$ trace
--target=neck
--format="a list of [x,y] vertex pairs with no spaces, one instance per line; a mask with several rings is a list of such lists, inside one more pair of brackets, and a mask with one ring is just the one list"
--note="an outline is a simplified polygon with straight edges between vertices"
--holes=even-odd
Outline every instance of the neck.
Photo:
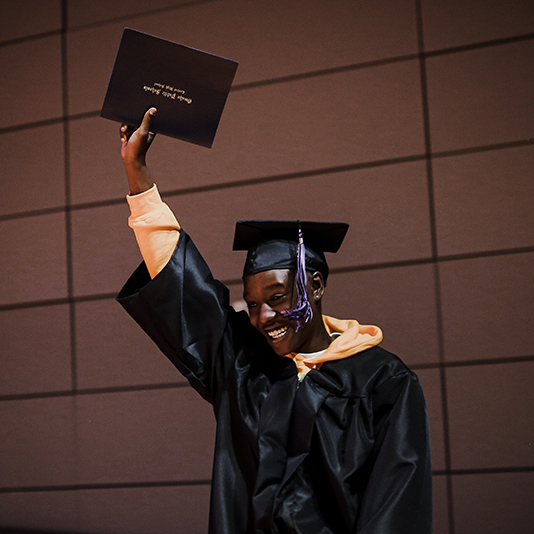
[[313,320],[316,324],[311,337],[308,341],[302,348],[302,352],[307,353],[311,353],[320,351],[326,349],[330,344],[332,340],[325,327],[322,318],[322,314],[317,314],[317,317],[314,316]]

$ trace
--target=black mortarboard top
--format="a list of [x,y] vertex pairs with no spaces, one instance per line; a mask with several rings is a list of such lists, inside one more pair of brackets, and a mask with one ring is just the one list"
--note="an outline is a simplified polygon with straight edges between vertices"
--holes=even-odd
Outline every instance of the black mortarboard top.
[[158,109],[151,126],[151,131],[210,148],[213,141],[238,64],[234,61],[125,27],[101,112],[102,117],[138,127],[147,109],[153,106]]
[[306,249],[306,270],[321,271],[326,280],[328,269],[324,252],[337,252],[349,227],[348,223],[333,222],[262,220],[244,220],[236,222],[233,250],[248,250],[243,276],[247,276],[271,269],[297,269],[297,250],[299,231],[299,226],[302,231],[304,244]]

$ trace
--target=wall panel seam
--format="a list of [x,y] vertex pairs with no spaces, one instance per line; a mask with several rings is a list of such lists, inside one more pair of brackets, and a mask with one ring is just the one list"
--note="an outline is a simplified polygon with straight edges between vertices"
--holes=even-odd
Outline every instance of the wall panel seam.
[[[76,397],[80,396],[110,394],[117,394],[185,388],[191,387],[186,381],[179,382],[171,382],[125,386],[85,388],[80,388],[75,391],[69,390],[27,393],[4,395],[0,395],[0,403],[5,402],[35,400],[54,398]],[[517,356],[503,357],[491,359],[478,359],[451,361],[432,363],[410,364],[410,368],[415,371],[423,370],[442,369],[448,369],[462,367],[476,367],[492,365],[511,365],[519,363],[527,363],[534,362],[534,355],[527,355],[525,356]]]
[[[438,264],[448,262],[471,260],[475,259],[506,256],[511,255],[528,254],[534,252],[534,246],[520,247],[509,249],[501,249],[486,251],[480,251],[460,254],[439,256],[437,259],[430,257],[380,263],[341,267],[329,269],[332,275],[404,267]],[[0,305],[0,312],[20,309],[35,308],[68,304],[69,302],[77,303],[104,300],[110,300],[116,298],[116,292],[112,293],[104,293],[76,296],[64,298],[30,301],[6,304]],[[242,283],[241,277],[233,279],[220,279],[226,285],[237,285]]]
[[[416,154],[407,156],[328,167],[298,171],[287,173],[252,178],[171,190],[162,190],[162,194],[169,197],[227,189],[231,189],[255,185],[322,175],[327,175],[351,171],[427,160],[427,154]],[[455,156],[509,149],[534,145],[534,139],[528,139],[496,144],[480,146],[430,153],[431,159],[454,157]],[[40,216],[57,213],[62,213],[66,211],[65,205],[47,208],[0,215],[0,222],[10,220]],[[73,211],[120,205],[125,203],[124,197],[70,204],[69,209]],[[70,119],[68,117],[57,122],[63,122]]]

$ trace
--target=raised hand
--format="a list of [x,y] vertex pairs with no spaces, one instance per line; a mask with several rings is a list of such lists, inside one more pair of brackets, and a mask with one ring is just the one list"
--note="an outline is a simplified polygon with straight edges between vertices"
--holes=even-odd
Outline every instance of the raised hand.
[[157,108],[151,107],[145,114],[139,128],[123,124],[120,129],[121,147],[121,154],[126,170],[131,194],[137,194],[149,189],[153,186],[153,182],[146,164],[146,154],[155,136],[156,135],[149,130]]

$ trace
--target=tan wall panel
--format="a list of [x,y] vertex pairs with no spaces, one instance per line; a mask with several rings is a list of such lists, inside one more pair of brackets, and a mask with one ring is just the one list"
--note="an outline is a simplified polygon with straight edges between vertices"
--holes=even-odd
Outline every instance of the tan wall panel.
[[118,534],[156,534],[169,533],[177,531],[189,534],[206,534],[208,521],[209,485],[194,486],[156,487],[115,489],[103,489],[68,491],[29,492],[8,494],[0,494],[0,527],[26,528],[36,532],[76,532],[80,534],[107,534],[111,532]]
[[434,281],[432,265],[422,265],[338,274],[333,274],[328,282],[323,309],[324,313],[346,318],[354,318],[364,324],[375,324],[381,327],[384,333],[384,347],[398,355],[408,364],[422,364],[437,363],[438,357],[437,322],[434,293]]
[[422,4],[425,47],[432,50],[510,37],[517,35],[531,33],[534,29],[534,6],[530,0],[513,0],[488,2],[484,0],[449,0],[445,2],[437,2],[433,0],[422,0]]
[[500,534],[507,532],[518,534],[531,534],[534,518],[534,510],[532,506],[532,496],[534,492],[534,473],[530,472],[523,473],[506,473],[462,475],[453,477],[454,512],[455,530],[456,534],[471,534],[475,533],[494,534]]
[[77,465],[81,483],[117,483],[151,481],[205,480],[211,478],[215,422],[211,405],[205,402],[190,386],[172,389],[81,396],[77,399],[78,445]]
[[532,375],[534,371],[534,362],[522,362],[510,364],[499,364],[451,368],[446,370],[447,382],[447,394],[449,409],[451,449],[451,468],[461,469],[532,466],[534,461],[534,452],[532,445],[534,438],[534,430],[531,423],[534,417],[534,393],[532,387]]
[[534,86],[534,71],[532,59],[534,44],[531,40],[512,44],[429,58],[427,62],[428,92],[432,146],[434,151],[439,151],[514,141],[533,137],[534,112],[531,103]]
[[107,534],[111,531],[118,534],[157,534],[179,532],[190,534],[206,534],[208,526],[209,485],[119,489],[82,492],[83,512],[83,523],[85,531],[92,534]]
[[67,305],[0,311],[0,395],[6,395],[66,390],[71,390],[71,365],[69,309]]
[[416,52],[417,46],[413,2],[406,0],[398,1],[388,0],[379,4],[363,5],[346,0],[328,4],[327,10],[323,1],[309,0],[304,2],[229,0],[201,4],[95,28],[73,32],[68,36],[69,50],[69,90],[72,113],[96,110],[101,106],[124,25],[167,39],[237,60],[240,64],[235,81],[238,84],[325,69]]
[[181,3],[188,4],[189,0],[151,0],[149,5],[143,0],[121,0],[121,2],[109,2],[109,0],[76,0],[69,3],[68,10],[68,20],[69,28],[101,22],[106,22],[113,19],[122,18],[126,20],[132,17],[137,17],[141,14],[180,5]]
[[65,202],[64,154],[63,145],[63,124],[54,125],[7,133],[0,135],[0,159],[2,163],[2,194],[0,198],[0,215],[62,206]]
[[534,196],[534,146],[528,146],[504,150],[437,159],[433,162],[438,245],[438,253],[442,255],[530,246],[534,245],[534,211],[532,207]]
[[9,220],[0,222],[0,281],[0,304],[34,301],[67,297],[66,257],[65,215],[61,213],[20,219]]
[[433,476],[433,534],[449,534],[448,508],[448,504],[446,482],[446,476]]
[[76,295],[86,295],[104,293],[116,294],[139,263],[141,258],[133,232],[127,225],[129,210],[125,199],[123,204],[119,205],[74,211],[72,215],[73,237],[73,268],[74,290]]
[[178,10],[174,17],[169,14],[163,16],[145,17],[138,22],[149,32],[241,61],[235,83],[244,83],[336,67],[413,53],[417,51],[414,4],[409,0],[384,0],[379,4],[354,2],[350,0],[338,0],[327,4],[322,0],[303,0],[299,2],[288,2],[284,0],[226,0],[193,6],[188,10]]
[[39,492],[30,492],[6,493],[0,494],[0,526],[4,528],[0,530],[3,534],[13,534],[22,529],[30,529],[37,534],[41,532],[76,532],[84,534],[80,527],[82,522],[80,514],[82,495],[79,491],[44,491]]
[[[176,196],[163,197],[175,212],[185,231],[190,233],[216,276],[222,279],[241,278],[244,257],[242,253],[231,251],[235,223],[237,219],[258,218],[343,220],[354,224],[341,251],[329,259],[331,266],[343,266],[424,257],[430,255],[426,186],[422,162],[388,167],[359,170],[256,185]],[[133,233],[127,226],[128,209],[124,200],[124,205],[73,211],[74,259],[74,285],[76,294],[86,294],[118,291],[138,263],[138,253]]]
[[[97,117],[93,117],[70,121],[69,125],[70,161],[70,178],[72,203],[77,204],[90,201],[124,198],[128,192],[128,188],[126,174],[120,154],[121,145],[119,134],[120,124]],[[179,149],[185,143],[177,140],[173,140],[175,149]],[[153,159],[151,150],[147,159],[150,166]],[[161,135],[157,140],[158,144],[161,139]]]
[[442,301],[444,328],[444,346],[446,359],[450,361],[459,361],[533,355],[534,349],[533,338],[531,334],[534,329],[534,287],[532,275],[534,271],[534,253],[528,253],[446,262],[440,265]]
[[[173,188],[246,178],[260,177],[421,154],[424,150],[424,141],[420,97],[420,81],[417,61],[408,61],[400,63],[272,85],[231,93],[220,126],[212,153],[181,150],[174,144],[167,157],[152,153],[152,162],[169,161],[161,169],[153,167],[158,176],[174,176],[180,180]],[[191,179],[201,180],[195,184]]]
[[1,41],[6,41],[14,39],[23,38],[32,34],[40,33],[57,30],[61,29],[61,0],[2,0],[2,16],[0,19],[0,37]]
[[[423,135],[417,62],[413,61],[280,84],[231,93],[212,150],[160,136],[156,138],[148,156],[148,163],[161,191],[304,171],[419,154],[423,152]],[[73,149],[73,197],[75,202],[100,200],[123,195],[126,190],[124,174],[119,156],[118,123],[92,119],[73,122],[71,137]]]
[[50,486],[73,484],[78,482],[77,473],[76,436],[73,423],[73,400],[70,396],[69,397],[47,398],[5,401],[0,403],[0,427],[2,431],[2,438],[0,442],[0,461],[1,483],[3,487]]
[[124,27],[128,25],[126,21],[114,24],[109,24],[95,28],[67,33],[67,57],[69,104],[69,113],[74,114],[83,112],[96,111],[101,109]]
[[62,98],[60,40],[60,36],[51,36],[14,45],[0,48],[0,70],[3,74],[0,80],[0,100],[3,104],[0,119],[0,128],[38,121],[62,116]]
[[226,190],[210,191],[185,195],[164,197],[175,212],[184,229],[194,238],[196,244],[217,277],[224,279],[241,277],[245,254],[231,251],[236,219],[285,219],[345,221],[352,225],[343,246],[337,254],[328,256],[330,268],[426,257],[430,254],[430,236],[428,224],[426,183],[423,163],[417,162],[403,165],[358,170],[259,184]]
[[76,303],[77,367],[78,387],[82,389],[87,388],[116,387],[132,385],[144,385],[158,383],[185,382],[185,380],[150,339],[127,314],[118,303],[113,300]]

